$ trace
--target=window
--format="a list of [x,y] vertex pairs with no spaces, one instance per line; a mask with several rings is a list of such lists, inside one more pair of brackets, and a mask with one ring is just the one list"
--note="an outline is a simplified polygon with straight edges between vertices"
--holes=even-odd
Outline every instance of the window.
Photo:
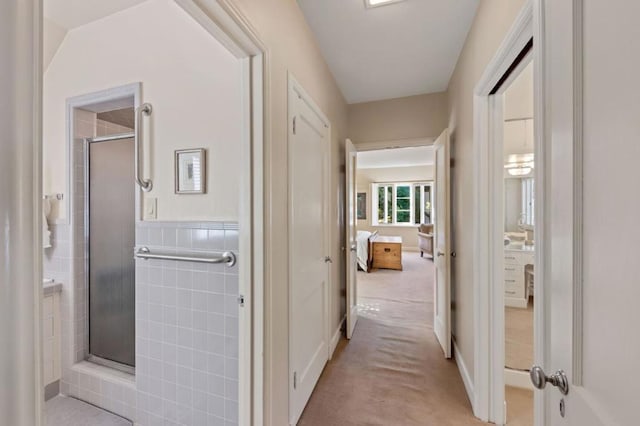
[[377,213],[374,211],[372,215],[372,225],[388,225],[407,226],[418,225],[422,223],[428,224],[432,223],[433,206],[433,192],[432,183],[375,183],[372,192],[375,198],[372,204],[377,209]]
[[521,217],[522,225],[526,227],[533,227],[535,218],[534,214],[535,206],[535,187],[533,178],[523,178],[522,181],[522,210]]
[[415,193],[414,197],[415,201],[414,221],[413,223],[417,225],[422,224],[429,224],[433,223],[433,197],[434,195],[432,183],[424,184],[420,184],[415,184],[414,189]]

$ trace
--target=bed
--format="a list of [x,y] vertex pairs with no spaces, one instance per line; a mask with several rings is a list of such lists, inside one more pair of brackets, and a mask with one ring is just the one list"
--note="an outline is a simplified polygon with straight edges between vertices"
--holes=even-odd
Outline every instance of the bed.
[[370,272],[373,264],[373,242],[379,233],[376,231],[372,233],[367,231],[358,230],[356,238],[357,252],[357,262],[359,269],[360,269],[366,272]]

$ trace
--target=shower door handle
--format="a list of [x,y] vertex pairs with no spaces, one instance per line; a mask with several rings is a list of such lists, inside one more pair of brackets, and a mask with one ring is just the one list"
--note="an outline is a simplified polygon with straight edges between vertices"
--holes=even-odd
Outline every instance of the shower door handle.
[[144,192],[148,192],[152,190],[153,185],[151,179],[145,179],[141,176],[142,164],[141,147],[142,149],[142,115],[150,116],[152,112],[152,107],[150,103],[145,103],[137,108],[135,116],[135,139],[134,143],[135,145],[134,149],[135,175],[136,182]]

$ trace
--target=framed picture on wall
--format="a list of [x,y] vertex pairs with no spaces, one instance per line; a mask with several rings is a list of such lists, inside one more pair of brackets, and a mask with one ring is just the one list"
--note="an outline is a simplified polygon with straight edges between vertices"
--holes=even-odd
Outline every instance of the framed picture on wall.
[[205,149],[186,149],[175,151],[175,194],[202,194],[206,193],[206,153]]
[[366,202],[367,196],[366,192],[358,192],[357,195],[357,219],[360,220],[366,220],[367,216],[366,214],[367,208],[367,204]]

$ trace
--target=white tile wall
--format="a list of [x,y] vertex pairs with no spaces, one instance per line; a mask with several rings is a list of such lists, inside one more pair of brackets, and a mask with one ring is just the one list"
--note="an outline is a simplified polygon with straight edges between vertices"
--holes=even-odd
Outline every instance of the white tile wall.
[[[138,397],[138,423],[143,426],[166,425],[237,425],[238,418],[238,269],[224,266],[172,261],[153,261],[137,260],[136,269],[136,366]],[[137,246],[148,246],[152,251],[202,253],[209,251],[238,250],[238,229],[236,224],[210,223],[189,224],[181,223],[146,223],[137,226]]]

